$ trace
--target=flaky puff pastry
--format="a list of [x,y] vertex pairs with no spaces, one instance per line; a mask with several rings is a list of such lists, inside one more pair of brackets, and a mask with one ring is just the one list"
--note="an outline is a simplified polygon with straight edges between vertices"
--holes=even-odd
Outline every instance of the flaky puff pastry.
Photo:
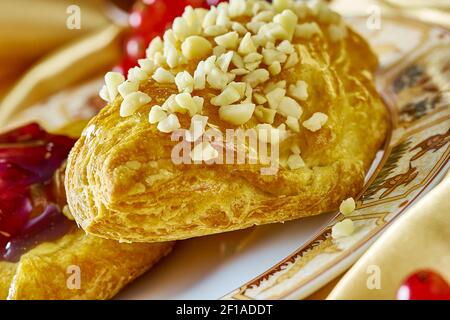
[[[23,300],[76,299],[108,299],[113,297],[126,285],[146,271],[154,264],[171,251],[173,243],[169,242],[163,243],[146,244],[142,243],[128,244],[87,235],[83,230],[75,228],[57,241],[44,243],[32,249],[21,257],[20,261],[15,263],[0,261],[0,299]],[[79,282],[74,278],[79,274]]]
[[[276,175],[261,175],[259,165],[200,165],[196,164],[176,165],[171,161],[171,151],[177,142],[172,142],[169,134],[159,132],[154,124],[149,123],[148,116],[151,105],[162,105],[170,95],[178,93],[176,85],[155,83],[151,78],[141,83],[139,90],[149,95],[153,100],[129,117],[121,117],[118,112],[123,98],[118,97],[93,118],[71,152],[66,173],[66,187],[70,209],[78,223],[88,232],[106,238],[141,242],[181,239],[223,232],[310,216],[336,209],[343,199],[357,195],[363,185],[365,174],[384,140],[387,129],[387,112],[373,84],[373,73],[377,66],[377,59],[367,44],[359,35],[348,29],[348,35],[342,40],[333,42],[328,31],[329,25],[314,17],[310,17],[301,22],[317,22],[322,32],[309,39],[294,38],[293,44],[298,47],[300,61],[294,68],[286,69],[269,80],[274,81],[286,80],[288,85],[303,79],[308,85],[308,99],[301,103],[303,109],[300,124],[318,111],[328,115],[328,121],[320,130],[313,132],[303,128],[287,140],[298,143],[306,166],[298,169],[280,168]],[[219,119],[216,106],[211,105],[210,98],[218,94],[216,90],[207,88],[192,94],[204,97],[203,115],[209,116],[208,122],[223,130],[237,127]],[[188,114],[177,114],[182,128],[189,128],[190,118]],[[192,61],[174,71],[188,70],[192,75],[198,61]],[[259,124],[254,115],[242,128],[251,128]],[[274,128],[285,120],[277,114],[274,124]],[[262,92],[262,85],[253,89]]]

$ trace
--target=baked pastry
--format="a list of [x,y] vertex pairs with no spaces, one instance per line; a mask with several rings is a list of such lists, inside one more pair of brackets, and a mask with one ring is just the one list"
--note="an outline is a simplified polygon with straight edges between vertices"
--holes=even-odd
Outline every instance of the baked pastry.
[[[82,229],[74,228],[72,232],[53,242],[44,243],[23,255],[18,263],[0,262],[0,298],[13,300],[82,299],[109,299],[113,297],[124,287],[149,269],[157,262],[171,251],[173,243],[144,243],[128,244],[87,235]],[[77,270],[70,266],[75,266],[80,272],[80,288],[76,287],[75,279],[72,287],[66,283],[71,283],[71,277]]]
[[[113,297],[124,287],[149,269],[157,262],[171,251],[173,243],[144,243],[128,244],[87,235],[83,230],[74,227],[72,231],[56,241],[44,243],[23,255],[18,263],[0,261],[0,299],[22,300],[73,299],[109,299]],[[78,290],[75,277],[72,284],[71,276],[75,276],[76,271],[80,270],[80,285]]]
[[61,166],[75,140],[64,136],[48,134],[36,124],[31,124],[0,135],[0,299],[107,299],[113,297],[120,289],[147,270],[161,258],[170,252],[173,243],[137,244],[121,243],[88,235],[70,219],[70,214],[65,210],[67,217],[61,211],[67,204],[63,185],[64,165],[54,174],[56,168]]
[[[147,49],[147,58],[139,61],[140,66],[129,70],[127,81],[120,74],[108,73],[100,95],[110,103],[90,122],[70,153],[65,180],[70,210],[80,226],[89,233],[111,239],[142,242],[182,239],[305,217],[336,209],[342,200],[358,194],[361,190],[366,172],[385,138],[387,127],[387,113],[373,83],[373,73],[377,66],[377,58],[363,39],[344,24],[339,15],[322,4],[311,7],[302,2],[276,0],[272,2],[235,0],[207,10],[187,8],[182,16],[174,21],[173,28],[165,33],[163,41],[157,37]],[[255,150],[251,138],[238,141],[226,137],[226,129],[240,129],[255,133],[259,149]],[[240,149],[245,151],[245,163],[227,160],[238,159]],[[261,152],[264,145],[270,150],[266,159]]]

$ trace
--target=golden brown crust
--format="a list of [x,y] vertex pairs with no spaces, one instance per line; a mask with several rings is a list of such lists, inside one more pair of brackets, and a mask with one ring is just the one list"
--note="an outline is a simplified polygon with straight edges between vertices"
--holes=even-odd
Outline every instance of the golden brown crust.
[[[172,142],[169,135],[157,131],[154,125],[148,123],[149,106],[142,107],[136,114],[125,118],[119,116],[120,97],[103,109],[90,123],[70,154],[66,176],[66,188],[71,211],[78,222],[87,232],[107,238],[131,241],[162,241],[187,238],[245,228],[254,225],[285,221],[336,209],[343,199],[357,194],[362,188],[365,174],[385,138],[387,127],[386,110],[374,87],[372,76],[378,61],[365,41],[351,30],[348,37],[341,42],[332,42],[325,32],[309,40],[296,40],[300,53],[300,62],[295,68],[286,70],[271,80],[288,80],[291,84],[301,79],[309,84],[309,99],[302,104],[303,109],[302,122],[316,112],[328,114],[328,121],[320,131],[312,132],[305,129],[291,138],[299,143],[307,167],[294,170],[280,168],[276,175],[261,176],[258,166],[220,165],[174,165],[170,159],[172,148],[178,142]],[[149,80],[139,88],[153,98],[152,104],[160,104],[171,94],[177,92],[175,85],[161,85]],[[209,103],[210,88],[194,94],[205,97],[204,111],[210,122],[219,126],[221,130],[234,127],[217,118],[217,108]],[[189,127],[189,117],[180,114],[179,118],[183,128]],[[253,128],[258,122],[253,119],[244,126]],[[186,69],[191,72],[196,64],[189,64]],[[139,162],[139,168],[128,164]],[[283,122],[276,118],[275,126]],[[319,23],[323,31],[327,27]]]
[[13,278],[16,271],[17,264],[13,263],[0,261],[0,300],[4,300],[7,298],[10,286],[11,283]]
[[[173,243],[169,242],[153,244],[129,244],[103,239],[85,234],[80,228],[54,242],[42,244],[23,255],[18,263],[0,262],[0,299],[26,300],[43,299],[109,299],[116,295],[122,288],[147,270],[160,259],[171,251]],[[80,271],[80,288],[69,289],[68,282],[72,283],[70,277],[73,273],[69,266],[76,266]]]

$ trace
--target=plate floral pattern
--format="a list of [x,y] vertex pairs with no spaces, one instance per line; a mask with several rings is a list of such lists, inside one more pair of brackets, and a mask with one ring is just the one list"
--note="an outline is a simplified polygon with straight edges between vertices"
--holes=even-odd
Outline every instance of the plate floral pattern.
[[358,198],[357,207],[351,218],[355,224],[355,232],[349,237],[335,239],[331,238],[331,229],[334,224],[342,220],[343,216],[338,214],[308,242],[276,265],[251,281],[223,297],[225,299],[300,299],[306,297],[348,269],[390,224],[429,190],[437,184],[450,167],[450,54],[450,32],[443,28],[400,17],[383,17],[381,28],[377,30],[368,29],[365,17],[354,17],[347,19],[353,28],[365,36],[380,57],[380,68],[376,78],[378,87],[390,111],[392,129],[383,150],[380,151],[367,178],[365,188]]

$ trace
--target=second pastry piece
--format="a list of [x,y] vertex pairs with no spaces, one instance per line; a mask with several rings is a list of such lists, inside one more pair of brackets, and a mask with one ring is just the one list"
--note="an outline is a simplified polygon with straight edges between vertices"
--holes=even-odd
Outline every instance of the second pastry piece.
[[[77,221],[87,232],[107,238],[130,241],[161,241],[186,238],[245,228],[253,225],[285,221],[336,209],[343,199],[355,195],[361,190],[365,174],[386,134],[386,112],[373,84],[372,75],[378,61],[364,40],[345,26],[338,15],[322,5],[310,8],[299,2],[277,2],[273,5],[263,1],[231,1],[209,11],[188,8],[182,18],[175,20],[173,29],[166,32],[163,43],[159,38],[153,41],[139,67],[130,70],[127,81],[117,74],[108,74],[101,95],[111,102],[90,123],[70,154],[66,176],[66,187],[70,209]],[[261,165],[224,164],[175,164],[172,152],[179,141],[172,141],[170,133],[183,128],[189,130],[195,122],[203,129],[213,128],[223,133],[226,129],[253,129],[276,134],[279,139],[269,142],[280,146],[279,170],[271,175],[261,175]],[[215,158],[213,143],[203,143],[199,152],[206,158]],[[197,160],[197,150],[189,154],[192,160]]]

